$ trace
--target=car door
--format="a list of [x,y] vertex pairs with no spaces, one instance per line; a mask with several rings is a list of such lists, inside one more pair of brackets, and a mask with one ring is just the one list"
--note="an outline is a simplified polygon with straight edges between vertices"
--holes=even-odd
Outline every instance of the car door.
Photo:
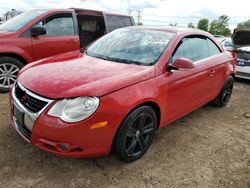
[[195,99],[197,103],[197,105],[202,104],[204,104],[214,99],[218,93],[217,94],[218,89],[217,88],[218,84],[218,80],[216,76],[217,72],[216,71],[215,63],[213,57],[210,52],[210,46],[209,48],[208,38],[206,37],[197,36],[192,39],[196,42],[195,43],[194,45],[199,47],[196,51],[196,56],[193,60],[197,70],[196,77],[198,78],[196,96],[195,94]]
[[213,79],[216,80],[213,82],[213,86],[216,88],[217,92],[215,92],[216,97],[221,90],[223,85],[224,85],[225,77],[227,73],[228,68],[225,62],[228,62],[229,65],[231,61],[232,60],[225,51],[223,52],[211,39],[207,38],[208,44],[209,44],[210,54],[215,64]]
[[175,50],[169,63],[171,64],[178,58],[186,58],[190,60],[194,63],[195,68],[188,70],[172,70],[168,72],[166,77],[168,84],[167,104],[166,108],[167,116],[167,122],[170,122],[182,116],[205,103],[211,95],[210,93],[213,88],[210,74],[214,73],[212,72],[214,65],[213,61],[209,57],[209,50],[208,45],[206,39],[202,38],[198,36],[190,36],[182,39],[182,40]]
[[62,53],[73,51],[79,49],[80,49],[80,44],[79,37],[76,30],[74,25],[74,21],[72,13],[60,13],[56,14],[53,14],[38,22],[37,25],[42,26],[45,28],[47,33],[45,35],[37,36],[33,36],[32,38],[33,52],[35,60],[43,58]]

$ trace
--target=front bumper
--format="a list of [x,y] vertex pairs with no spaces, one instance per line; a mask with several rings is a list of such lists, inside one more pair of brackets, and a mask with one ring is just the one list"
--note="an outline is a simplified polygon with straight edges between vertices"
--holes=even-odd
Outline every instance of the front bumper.
[[236,77],[250,80],[250,66],[236,66]]
[[[48,152],[59,155],[71,157],[83,157],[104,156],[109,154],[112,145],[113,139],[120,124],[125,115],[119,112],[107,110],[110,106],[109,104],[105,104],[105,99],[101,104],[95,114],[83,121],[76,123],[68,123],[64,122],[58,118],[53,117],[48,115],[47,113],[51,106],[54,101],[50,101],[46,107],[38,113],[34,114],[29,112],[19,101],[15,96],[15,91],[13,90],[11,95],[12,117],[12,121],[15,128],[20,135],[28,142]],[[17,120],[13,111],[13,106],[20,108],[26,117],[27,114],[35,116],[32,126],[27,126],[24,122],[24,125],[20,125]],[[103,122],[107,122],[107,125],[103,127],[93,129],[92,126]]]

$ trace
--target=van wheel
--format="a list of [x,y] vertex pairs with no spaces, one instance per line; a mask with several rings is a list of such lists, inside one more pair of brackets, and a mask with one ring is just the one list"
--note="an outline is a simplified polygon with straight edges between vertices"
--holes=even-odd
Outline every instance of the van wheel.
[[229,76],[226,81],[222,89],[217,98],[213,101],[212,102],[213,105],[220,107],[226,106],[229,101],[233,90],[234,78],[231,76]]
[[0,57],[0,93],[4,93],[9,91],[10,87],[15,81],[17,77],[17,75],[20,70],[24,65],[18,60],[12,57],[11,57],[3,56],[5,57]]
[[155,111],[150,107],[148,106],[143,106],[138,108],[128,115],[126,118],[123,122],[117,133],[115,140],[115,150],[120,159],[125,162],[132,162],[142,157],[148,149],[152,143],[157,126],[157,119]]

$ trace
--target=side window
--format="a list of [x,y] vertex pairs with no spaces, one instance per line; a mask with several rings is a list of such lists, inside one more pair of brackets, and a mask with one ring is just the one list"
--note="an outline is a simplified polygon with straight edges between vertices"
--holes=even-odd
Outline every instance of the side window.
[[36,25],[39,25],[45,27],[47,32],[46,36],[70,36],[75,34],[73,18],[71,13],[61,13],[63,14],[58,14],[50,16],[41,21]]
[[206,39],[201,38],[197,37],[192,37],[188,38],[184,38],[172,57],[172,62],[176,60],[178,58],[186,58],[194,62],[207,58],[210,56],[208,44]]
[[123,27],[131,26],[132,25],[131,20],[131,18],[130,17],[122,16],[117,16],[110,15],[106,16],[106,23],[108,31],[110,32],[116,29]]
[[221,51],[214,42],[213,42],[209,39],[207,39],[209,47],[210,53],[211,56],[221,53]]

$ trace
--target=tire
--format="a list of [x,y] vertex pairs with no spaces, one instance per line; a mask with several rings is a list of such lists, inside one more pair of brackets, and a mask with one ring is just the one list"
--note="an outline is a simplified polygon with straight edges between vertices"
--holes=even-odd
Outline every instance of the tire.
[[234,78],[231,76],[229,76],[225,82],[222,89],[216,99],[213,101],[212,102],[213,105],[220,107],[226,106],[229,101],[233,90]]
[[136,109],[127,116],[121,125],[117,132],[114,144],[114,148],[116,153],[121,160],[125,162],[132,162],[142,157],[150,146],[153,140],[157,127],[157,119],[155,111],[151,107],[147,106],[143,106]]
[[8,92],[11,86],[15,81],[18,73],[21,69],[24,66],[22,62],[15,58],[7,56],[3,56],[1,57],[0,58],[0,93],[4,93]]

